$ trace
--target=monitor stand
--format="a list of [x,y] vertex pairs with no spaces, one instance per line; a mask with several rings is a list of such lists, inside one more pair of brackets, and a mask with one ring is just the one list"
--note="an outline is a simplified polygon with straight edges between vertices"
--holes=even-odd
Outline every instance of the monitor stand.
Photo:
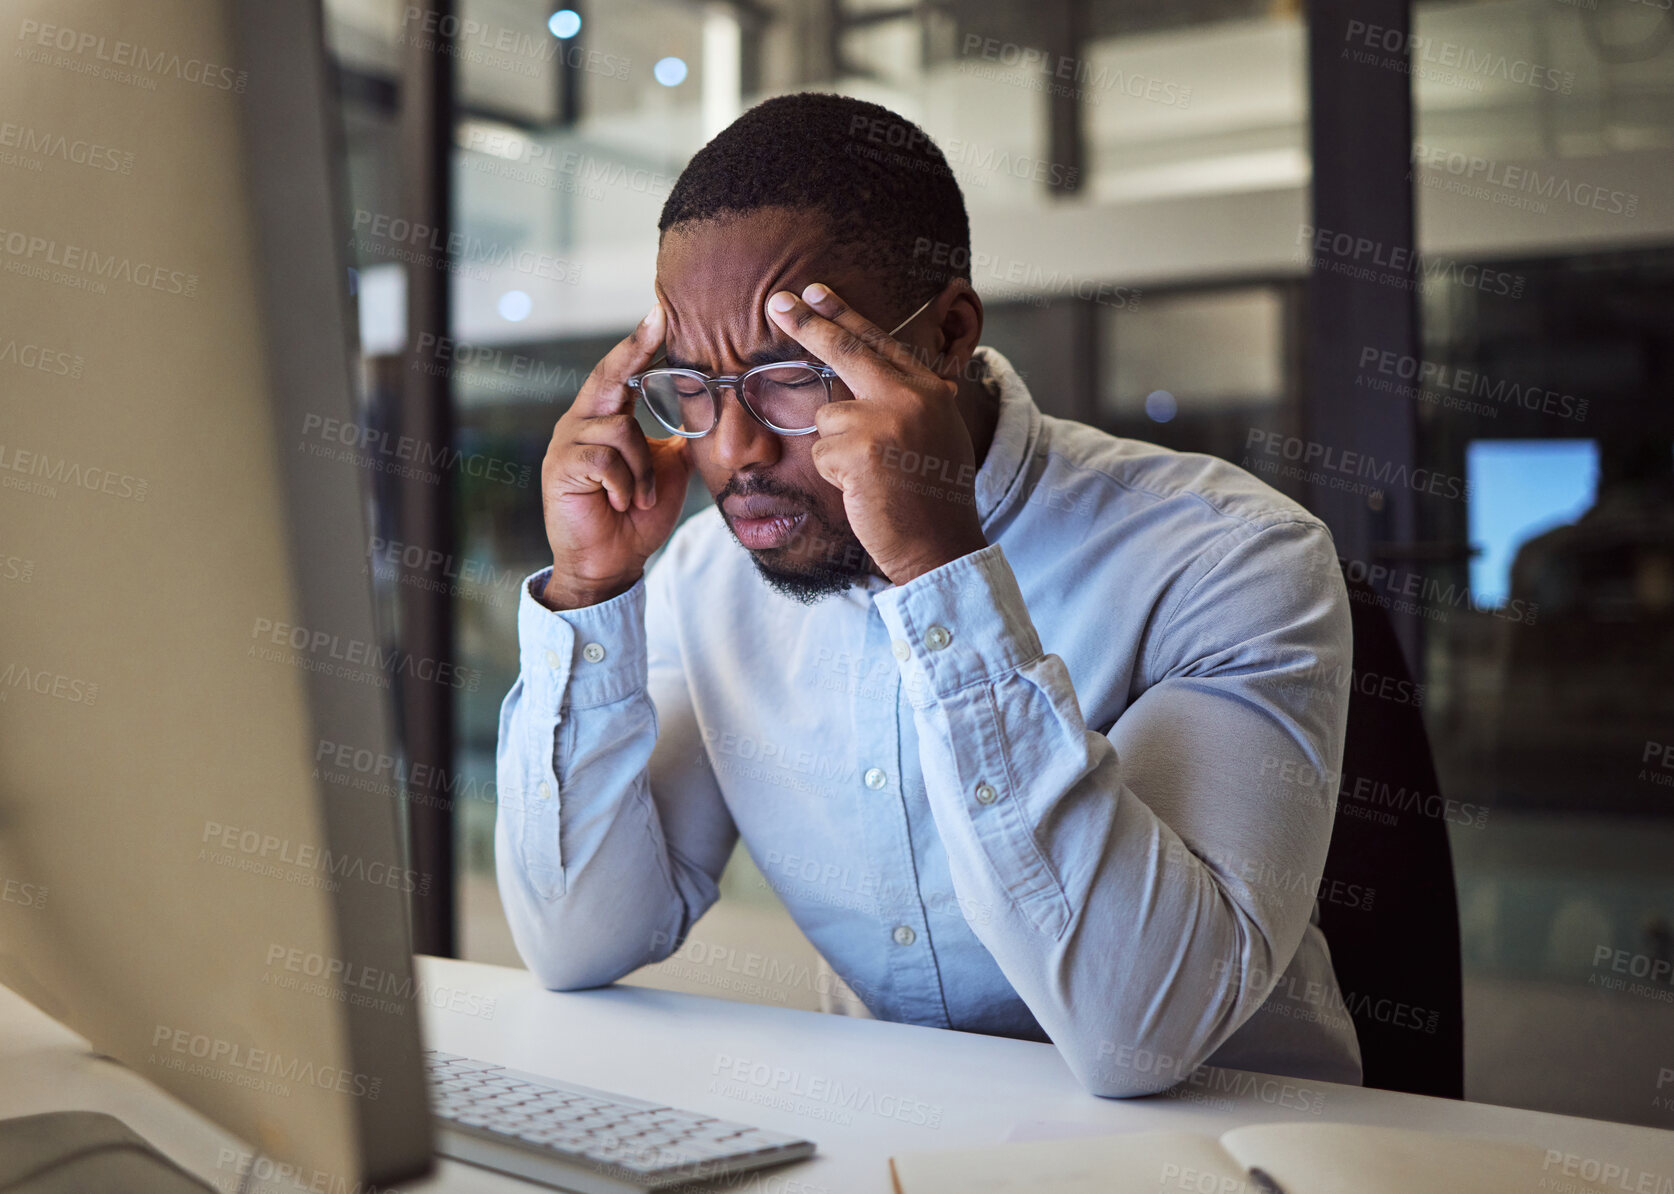
[[225,1194],[182,1169],[112,1115],[86,1111],[61,1111],[0,1120],[0,1194],[87,1194],[93,1190],[133,1194]]

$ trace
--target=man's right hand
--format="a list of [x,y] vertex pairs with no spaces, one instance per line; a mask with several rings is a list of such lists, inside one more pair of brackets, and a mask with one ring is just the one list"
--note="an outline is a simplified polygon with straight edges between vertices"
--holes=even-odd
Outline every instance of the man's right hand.
[[665,334],[665,319],[660,304],[594,368],[569,410],[558,421],[542,467],[542,511],[555,565],[541,601],[551,609],[573,609],[610,599],[630,589],[642,573],[645,560],[669,538],[682,508],[692,463],[683,437],[648,439],[634,417],[636,393],[625,382],[652,362]]

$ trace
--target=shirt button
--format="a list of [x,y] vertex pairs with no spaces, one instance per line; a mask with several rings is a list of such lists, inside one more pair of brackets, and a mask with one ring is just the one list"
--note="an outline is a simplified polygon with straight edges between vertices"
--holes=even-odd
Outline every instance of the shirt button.
[[934,625],[929,628],[925,635],[925,644],[929,649],[939,651],[950,645],[952,634],[945,627]]
[[866,786],[874,790],[882,789],[888,783],[886,773],[880,769],[875,767],[868,770],[864,775],[864,782]]
[[560,666],[561,660],[559,654],[554,650],[548,648],[545,652],[545,659],[550,669],[557,670]]
[[896,927],[893,931],[892,938],[898,945],[907,946],[913,944],[916,939],[916,933],[911,926],[903,924]]
[[895,658],[900,661],[906,661],[910,656],[910,647],[904,640],[892,640],[892,652]]
[[582,654],[584,659],[591,663],[601,662],[606,656],[606,649],[600,644],[596,642],[590,642],[583,647]]
[[992,785],[984,783],[977,786],[975,790],[975,797],[978,802],[984,805],[992,804],[997,797],[998,793]]
[[538,785],[537,792],[542,800],[551,799],[552,793],[551,787],[547,782],[543,781]]

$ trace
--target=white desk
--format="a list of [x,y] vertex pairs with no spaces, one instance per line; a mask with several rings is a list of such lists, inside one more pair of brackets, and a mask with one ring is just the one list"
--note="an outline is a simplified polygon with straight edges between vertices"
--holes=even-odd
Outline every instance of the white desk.
[[[886,1158],[894,1152],[983,1145],[1003,1141],[1015,1130],[1101,1132],[1167,1129],[1217,1134],[1240,1123],[1312,1119],[1403,1126],[1516,1140],[1674,1180],[1674,1132],[1328,1084],[1245,1079],[1221,1070],[1222,1090],[1182,1087],[1188,1096],[1116,1101],[1086,1095],[1050,1045],[738,1003],[629,986],[566,994],[543,991],[524,970],[421,957],[420,972],[430,985],[468,991],[494,1001],[491,1016],[432,1009],[425,1026],[433,1047],[808,1137],[820,1145],[817,1157],[736,1184],[754,1194],[884,1194],[891,1189]],[[103,1110],[119,1117],[182,1165],[229,1193],[239,1184],[220,1151],[237,1143],[121,1066],[91,1057],[80,1039],[0,987],[0,1117],[74,1108]],[[401,1188],[413,1192],[525,1192],[539,1188],[452,1161],[441,1161],[433,1177]],[[729,1059],[755,1068],[756,1081],[727,1082]],[[1295,1108],[1299,1086],[1319,1098],[1318,1114]],[[737,1089],[769,1097],[775,1076],[781,1102],[745,1101]],[[939,1126],[913,1122],[939,1110]],[[690,1189],[723,1190],[724,1181]]]

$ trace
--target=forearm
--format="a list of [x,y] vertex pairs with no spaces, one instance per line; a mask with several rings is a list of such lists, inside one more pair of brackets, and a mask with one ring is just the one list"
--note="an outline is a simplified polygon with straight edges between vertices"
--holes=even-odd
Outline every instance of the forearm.
[[[1171,1086],[1216,1050],[1260,1006],[1302,938],[1328,839],[1333,797],[1263,789],[1258,761],[1264,756],[1329,769],[1330,734],[1322,745],[1282,718],[1264,717],[1211,690],[1154,688],[1125,713],[1110,737],[1088,729],[1062,660],[1043,653],[1009,570],[996,550],[975,553],[879,600],[887,626],[908,648],[902,669],[915,712],[928,795],[961,902],[997,913],[972,928],[1088,1089],[1103,1095],[1140,1095]],[[1244,855],[1271,869],[1255,875],[1235,862]],[[1262,874],[1297,874],[1297,884],[1265,883]]]
[[604,984],[667,954],[716,895],[713,882],[703,869],[682,861],[667,839],[651,791],[659,719],[648,689],[642,586],[637,585],[609,602],[556,615],[527,601],[519,608],[521,675],[502,706],[497,762],[496,864],[498,883],[514,939],[527,964],[549,987],[570,988]]

